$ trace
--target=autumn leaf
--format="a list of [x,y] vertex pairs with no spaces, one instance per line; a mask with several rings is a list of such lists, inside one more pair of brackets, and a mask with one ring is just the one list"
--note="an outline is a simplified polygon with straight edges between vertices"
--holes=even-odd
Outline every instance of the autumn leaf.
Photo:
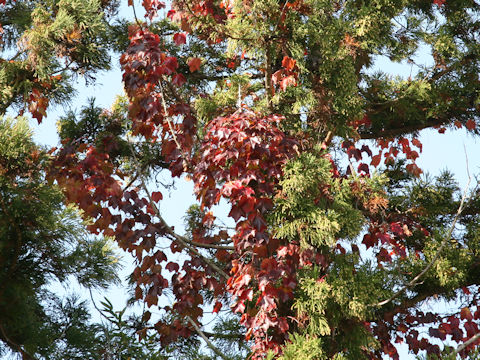
[[290,85],[296,86],[296,80],[294,76],[292,75],[290,75],[281,80],[280,85],[282,91],[285,91],[287,87],[292,86]]
[[173,262],[169,262],[165,267],[168,271],[173,272],[178,272],[179,270],[179,266],[178,264]]
[[476,126],[476,124],[474,120],[470,119],[466,122],[466,126],[468,130],[471,130],[469,131],[475,130]]
[[379,164],[381,160],[382,155],[380,154],[373,156],[371,161],[371,165],[375,167],[377,167]]
[[200,69],[202,62],[203,61],[199,58],[195,57],[196,58],[192,58],[188,63],[188,67],[189,65],[190,72],[194,72]]
[[461,319],[467,320],[469,321],[473,320],[473,317],[469,308],[467,307],[465,307],[461,309],[460,315]]
[[172,78],[172,84],[178,87],[179,87],[186,83],[186,79],[184,75],[182,74],[175,74]]
[[173,39],[176,45],[179,45],[186,44],[186,34],[184,33],[177,33],[173,35]]
[[218,301],[216,301],[213,311],[213,313],[218,313],[221,309],[222,307],[222,303]]
[[282,67],[283,67],[288,71],[289,71],[293,70],[296,64],[296,60],[293,59],[285,55],[282,61]]
[[152,192],[151,196],[153,201],[156,202],[157,202],[163,199],[163,196],[161,192]]
[[422,144],[417,138],[413,138],[411,142],[412,144],[413,145],[417,147],[420,151],[421,153],[422,151],[423,146]]

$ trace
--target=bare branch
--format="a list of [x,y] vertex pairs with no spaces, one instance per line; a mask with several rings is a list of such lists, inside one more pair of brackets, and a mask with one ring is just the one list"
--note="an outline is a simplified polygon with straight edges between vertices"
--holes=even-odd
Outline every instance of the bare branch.
[[480,333],[477,333],[468,340],[459,346],[453,352],[454,355],[458,354],[470,345],[480,339]]
[[223,359],[226,360],[230,360],[213,344],[203,332],[200,328],[191,317],[187,315],[186,317],[187,319],[194,328],[198,335],[206,342],[207,346],[211,348],[215,353]]
[[233,246],[226,245],[208,244],[198,243],[200,242],[189,241],[188,239],[184,239],[190,244],[197,247],[209,249],[213,249],[230,250],[235,250],[235,247]]

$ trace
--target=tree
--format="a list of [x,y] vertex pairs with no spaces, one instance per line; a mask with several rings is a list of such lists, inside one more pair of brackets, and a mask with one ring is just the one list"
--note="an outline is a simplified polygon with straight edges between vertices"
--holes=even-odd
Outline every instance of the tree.
[[[114,237],[119,246],[137,257],[135,297],[151,309],[160,310],[161,317],[138,332],[140,338],[158,332],[162,345],[184,352],[201,337],[213,353],[186,355],[228,358],[218,347],[222,337],[236,340],[244,335],[252,358],[313,359],[380,359],[383,355],[398,358],[395,343],[404,342],[415,355],[424,350],[429,358],[465,356],[480,342],[478,296],[479,261],[478,252],[478,193],[460,189],[451,174],[446,172],[435,178],[424,176],[415,162],[423,147],[417,136],[423,128],[466,128],[472,135],[478,135],[479,47],[477,39],[480,5],[472,0],[431,1],[213,0],[203,1],[175,0],[165,19],[158,18],[165,5],[162,1],[142,1],[146,17],[135,19],[128,28],[129,44],[122,43],[120,36],[111,38],[111,49],[120,50],[126,98],[120,99],[109,111],[96,108],[92,103],[78,114],[70,113],[60,121],[62,142],[48,176],[63,189],[68,200],[78,205],[93,220],[89,230]],[[158,206],[165,192],[151,183],[163,171],[193,181],[198,204],[187,213],[187,234],[180,234],[164,220]],[[409,61],[417,72],[406,79],[370,70],[380,55],[396,62]],[[221,326],[212,332],[203,326],[207,312],[219,313],[227,308],[242,327],[223,334]],[[222,199],[228,203],[233,229],[223,226],[215,209]],[[423,304],[456,299],[456,312],[432,311]],[[431,55],[431,65],[415,65],[414,55],[420,51]],[[168,306],[160,299],[166,291],[176,299]],[[88,42],[87,26],[77,35]],[[458,347],[438,346],[444,339]],[[427,327],[428,337],[420,334]]]
[[81,299],[81,291],[64,296],[58,294],[59,285],[70,284],[74,278],[86,289],[103,289],[118,282],[119,259],[108,239],[89,235],[76,209],[71,206],[66,207],[60,189],[47,183],[45,179],[49,158],[47,153],[32,142],[30,129],[25,118],[0,120],[0,260],[3,265],[0,271],[0,354],[17,353],[24,359],[125,359],[129,357],[141,360],[164,359],[154,338],[139,342],[135,334],[142,322],[138,316],[125,316],[126,309],[115,311],[111,303],[106,299],[102,302],[102,308],[98,309],[103,321],[93,322],[88,303]]
[[21,354],[23,359],[32,359],[36,357],[82,359],[92,348],[95,338],[94,326],[89,323],[90,316],[86,304],[75,295],[63,298],[48,286],[55,281],[64,284],[75,277],[80,284],[88,288],[104,288],[117,280],[118,261],[106,238],[95,238],[88,234],[75,208],[63,205],[64,197],[57,187],[47,184],[45,178],[49,155],[31,141],[31,132],[25,119],[0,119],[0,260],[2,264],[0,271],[0,349],[2,353],[8,349]]

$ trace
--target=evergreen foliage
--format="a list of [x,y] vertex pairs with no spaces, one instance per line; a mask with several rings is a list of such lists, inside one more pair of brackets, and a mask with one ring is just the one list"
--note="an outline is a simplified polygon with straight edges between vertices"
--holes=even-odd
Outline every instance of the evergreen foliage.
[[117,281],[118,260],[108,239],[92,237],[88,234],[76,209],[72,206],[65,206],[63,196],[58,188],[47,183],[45,179],[48,154],[33,143],[27,121],[21,118],[15,120],[3,117],[0,121],[0,240],[0,334],[2,353],[9,349],[20,354],[26,359],[40,357],[80,359],[86,355],[96,341],[94,328],[89,322],[90,317],[86,305],[74,297],[62,298],[56,295],[54,288],[71,282],[74,277],[85,288],[104,288]]

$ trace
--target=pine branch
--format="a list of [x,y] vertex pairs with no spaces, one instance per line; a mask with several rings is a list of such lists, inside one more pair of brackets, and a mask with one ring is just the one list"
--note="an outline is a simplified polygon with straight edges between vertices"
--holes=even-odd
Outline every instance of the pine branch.
[[444,125],[450,122],[451,118],[447,115],[447,116],[441,118],[434,121],[427,122],[423,123],[418,123],[414,125],[395,128],[383,130],[376,132],[360,132],[359,134],[361,139],[365,140],[369,140],[381,138],[391,138],[406,134],[415,133],[424,129],[431,128],[431,127]]

